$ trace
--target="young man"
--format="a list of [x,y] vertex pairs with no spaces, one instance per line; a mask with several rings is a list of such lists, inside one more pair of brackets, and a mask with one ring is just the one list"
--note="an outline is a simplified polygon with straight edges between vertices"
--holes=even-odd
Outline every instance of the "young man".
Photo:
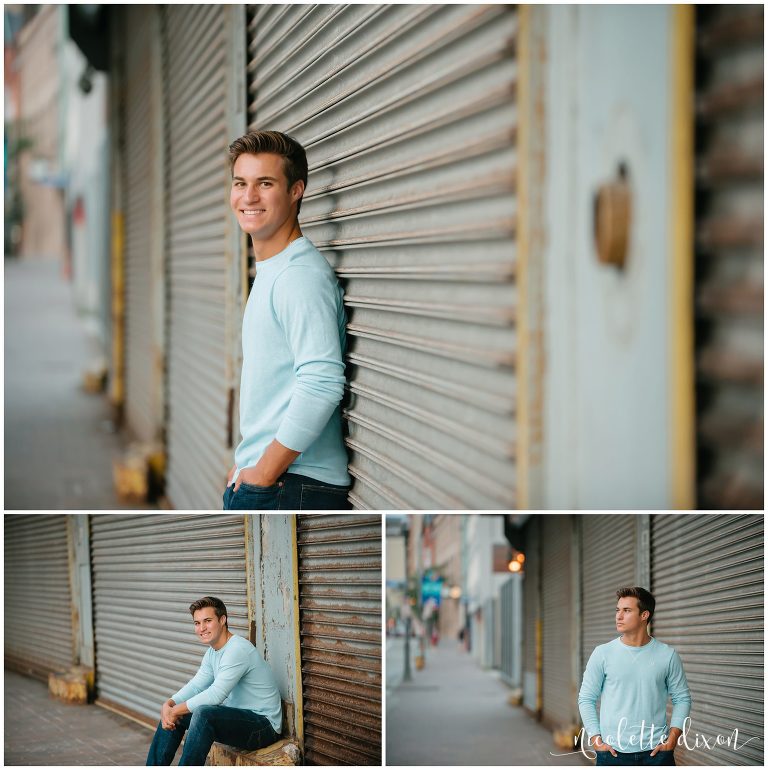
[[231,207],[241,228],[251,237],[256,261],[256,276],[244,313],[242,332],[243,360],[240,397],[241,442],[237,448],[224,495],[224,509],[346,509],[350,481],[343,438],[340,404],[344,391],[345,314],[339,282],[325,258],[302,233],[297,218],[307,181],[307,162],[304,149],[293,138],[276,131],[251,132],[233,142],[228,150],[232,169]]
[[190,607],[196,633],[202,642],[209,646],[198,671],[192,679],[162,705],[160,720],[147,757],[146,765],[171,765],[185,732],[188,731],[179,765],[203,766],[213,742],[217,741],[251,751],[277,742],[281,730],[282,710],[281,698],[272,672],[255,647],[247,640],[231,633],[228,628],[226,607],[219,598],[208,596],[195,601]]
[[[672,648],[648,635],[648,626],[655,609],[655,598],[641,586],[617,590],[616,627],[621,636],[594,649],[586,667],[578,700],[579,708],[590,743],[596,749],[598,765],[675,765],[674,749],[691,706],[691,698],[679,654]],[[673,703],[670,725],[666,720],[667,698]],[[596,704],[599,698],[601,702],[599,719]]]

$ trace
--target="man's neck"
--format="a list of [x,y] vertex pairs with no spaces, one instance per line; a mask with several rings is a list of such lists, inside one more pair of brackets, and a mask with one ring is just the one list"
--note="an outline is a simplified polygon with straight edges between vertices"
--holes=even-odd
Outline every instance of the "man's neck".
[[232,633],[227,630],[222,642],[216,647],[212,646],[215,651],[222,649],[233,635]]
[[252,237],[252,243],[256,262],[264,261],[274,256],[282,251],[293,241],[303,236],[297,219],[294,222],[282,228],[267,241],[258,241]]
[[647,627],[644,627],[632,633],[624,632],[621,637],[622,642],[627,646],[640,647],[645,645],[653,641],[647,632]]

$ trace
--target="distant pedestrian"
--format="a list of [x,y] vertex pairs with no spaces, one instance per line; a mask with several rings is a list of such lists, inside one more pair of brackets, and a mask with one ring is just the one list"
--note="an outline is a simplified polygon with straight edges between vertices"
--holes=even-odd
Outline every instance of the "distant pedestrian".
[[[655,599],[649,591],[639,586],[617,590],[616,625],[621,636],[608,643],[597,646],[592,653],[586,667],[578,699],[579,708],[590,744],[596,749],[596,765],[675,765],[674,749],[691,708],[691,698],[680,657],[673,648],[648,635],[648,625],[655,610]],[[667,699],[673,704],[670,724],[666,719]],[[599,698],[601,704],[599,718],[596,705]]]
[[344,349],[346,320],[341,289],[328,261],[302,233],[297,219],[307,182],[308,169],[305,151],[295,139],[274,130],[247,133],[228,148],[232,171],[230,204],[242,230],[250,236],[256,260],[256,275],[244,312],[242,331],[243,358],[239,407],[242,439],[235,452],[235,464],[229,473],[223,502],[225,509],[347,509],[351,479],[347,470],[347,456],[342,436],[341,404],[345,383]]
[[214,740],[250,751],[270,745],[279,739],[282,720],[282,703],[273,673],[256,648],[245,638],[232,634],[228,628],[226,607],[220,599],[208,596],[194,602],[190,607],[196,633],[201,642],[209,646],[198,671],[191,680],[161,705],[161,717],[148,753],[146,765],[171,765],[186,731],[187,735],[179,765],[203,766]]

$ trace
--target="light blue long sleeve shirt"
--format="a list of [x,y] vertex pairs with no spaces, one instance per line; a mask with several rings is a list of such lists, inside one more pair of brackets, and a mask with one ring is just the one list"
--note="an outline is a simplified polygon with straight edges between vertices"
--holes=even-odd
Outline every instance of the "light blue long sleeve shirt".
[[340,403],[344,393],[345,377],[344,353],[346,317],[343,304],[343,294],[335,274],[325,258],[306,237],[301,237],[272,257],[257,263],[257,272],[244,312],[242,335],[243,360],[240,395],[240,422],[242,439],[235,453],[236,478],[242,468],[254,466],[273,439],[300,454],[287,470],[331,484],[348,485],[351,480],[347,470],[348,459],[343,442]]
[[170,698],[178,704],[185,703],[192,714],[198,707],[206,705],[220,705],[252,711],[268,718],[275,731],[280,735],[282,724],[282,708],[281,697],[273,673],[255,646],[241,636],[233,635],[221,649],[215,650],[209,647],[195,676]]
[[[680,657],[673,648],[655,639],[640,647],[629,646],[617,638],[610,642],[596,647],[587,663],[578,699],[579,708],[585,729],[589,737],[600,734],[603,741],[619,752],[652,751],[673,726],[682,729],[685,718],[690,714],[691,697]],[[666,719],[667,698],[672,700],[673,707],[669,726]],[[599,718],[596,705],[599,698],[601,703]]]

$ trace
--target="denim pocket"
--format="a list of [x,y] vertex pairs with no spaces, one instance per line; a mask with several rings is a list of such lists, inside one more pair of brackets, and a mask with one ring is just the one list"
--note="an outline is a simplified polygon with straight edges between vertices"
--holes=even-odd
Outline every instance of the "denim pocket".
[[269,486],[263,486],[241,482],[240,487],[245,489],[246,491],[259,493],[274,492],[279,489],[279,482]]
[[302,484],[299,510],[343,510],[349,508],[347,498],[349,490],[347,487],[334,487],[326,485],[322,485]]

